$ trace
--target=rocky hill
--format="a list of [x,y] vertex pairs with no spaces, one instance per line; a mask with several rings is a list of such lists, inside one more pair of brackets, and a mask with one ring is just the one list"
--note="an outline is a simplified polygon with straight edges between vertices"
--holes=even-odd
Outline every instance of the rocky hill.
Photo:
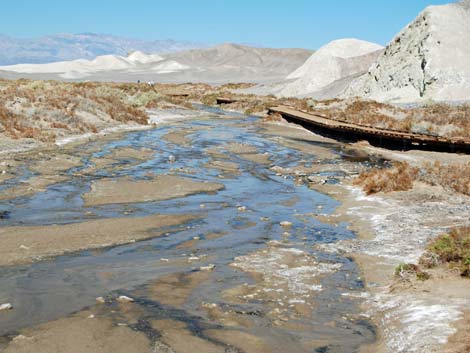
[[384,52],[371,67],[368,73],[357,79],[343,92],[342,96],[358,96],[382,101],[397,102],[416,102],[429,100],[442,101],[468,101],[470,96],[470,1],[440,6],[431,6],[427,8],[411,23],[405,28],[389,43]]

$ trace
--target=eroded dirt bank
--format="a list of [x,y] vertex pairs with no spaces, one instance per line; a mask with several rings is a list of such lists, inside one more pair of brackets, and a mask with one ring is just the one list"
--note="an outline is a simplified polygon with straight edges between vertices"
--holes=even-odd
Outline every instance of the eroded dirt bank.
[[95,249],[139,241],[153,237],[158,236],[159,232],[151,232],[153,230],[182,224],[197,217],[193,215],[156,215],[147,217],[101,219],[63,225],[17,227],[0,227],[0,236],[2,240],[2,246],[0,250],[0,265],[26,264],[48,257],[61,255],[68,252],[75,252],[87,249]]

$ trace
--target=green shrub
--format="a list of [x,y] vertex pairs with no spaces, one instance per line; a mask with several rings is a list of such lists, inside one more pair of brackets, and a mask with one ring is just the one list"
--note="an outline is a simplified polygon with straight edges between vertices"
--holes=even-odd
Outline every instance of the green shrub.
[[395,272],[395,277],[405,281],[410,281],[413,277],[419,280],[424,281],[429,279],[430,277],[429,273],[426,272],[421,270],[418,265],[409,263],[401,263],[396,267]]
[[[441,262],[450,264],[458,268],[461,272],[462,276],[470,277],[470,229],[469,225],[464,227],[457,227],[452,229],[447,233],[439,236],[429,244],[427,250],[428,252],[437,256]],[[422,258],[421,262],[426,262],[426,260]]]

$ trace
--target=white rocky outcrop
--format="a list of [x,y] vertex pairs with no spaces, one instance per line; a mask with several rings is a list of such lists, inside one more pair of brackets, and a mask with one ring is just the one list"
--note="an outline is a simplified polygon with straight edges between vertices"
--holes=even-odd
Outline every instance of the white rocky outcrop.
[[339,39],[331,42],[318,50],[301,66],[296,70],[286,77],[289,80],[295,80],[286,84],[278,93],[282,96],[309,96],[316,97],[325,95],[326,91],[331,91],[326,95],[335,95],[333,86],[337,83],[342,83],[338,86],[342,87],[354,78],[361,74],[366,73],[370,66],[382,52],[383,47],[376,44],[356,39]]
[[349,87],[343,92],[342,96],[358,96],[382,101],[395,102],[414,102],[426,100],[445,101],[468,101],[470,97],[470,0],[459,3],[428,7],[411,23],[398,34],[388,45],[385,51],[365,75],[353,81]]

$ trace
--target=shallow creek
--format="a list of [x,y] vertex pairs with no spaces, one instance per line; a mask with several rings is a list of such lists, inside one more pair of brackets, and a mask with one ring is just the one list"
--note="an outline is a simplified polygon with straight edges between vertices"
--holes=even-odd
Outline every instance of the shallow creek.
[[[266,352],[353,352],[375,339],[374,327],[360,314],[359,307],[363,285],[357,265],[350,258],[318,252],[314,244],[331,243],[356,236],[343,224],[332,225],[321,223],[314,215],[332,213],[338,202],[303,185],[296,185],[293,178],[276,175],[271,166],[287,168],[302,163],[305,167],[318,162],[316,156],[280,145],[272,136],[265,135],[253,118],[209,110],[206,116],[159,126],[153,129],[129,133],[120,139],[104,143],[95,142],[81,148],[83,165],[67,170],[68,179],[31,196],[4,201],[2,207],[8,210],[8,217],[0,221],[0,227],[19,226],[61,225],[93,219],[149,216],[155,214],[194,214],[201,218],[179,225],[155,230],[160,236],[151,239],[118,246],[69,254],[27,265],[0,268],[0,303],[13,302],[14,310],[0,314],[0,351],[22,330],[96,306],[95,297],[104,296],[107,302],[100,307],[100,314],[112,316],[116,309],[112,297],[126,295],[135,299],[132,328],[144,332],[154,343],[162,337],[159,328],[148,324],[156,320],[171,320],[184,323],[191,334],[229,351],[258,351],[246,344],[238,347],[222,333],[242,332],[259,338]],[[90,190],[92,181],[103,179],[150,180],[158,174],[177,175],[197,181],[224,184],[223,190],[161,201],[85,206],[82,196]],[[95,160],[109,156],[116,148],[151,149],[152,155],[144,160],[121,158],[103,168],[91,168]],[[186,129],[186,143],[169,142],[164,135]],[[21,179],[17,178],[0,187],[2,194]],[[336,161],[321,160],[325,165]],[[23,178],[31,177],[26,169]]]

